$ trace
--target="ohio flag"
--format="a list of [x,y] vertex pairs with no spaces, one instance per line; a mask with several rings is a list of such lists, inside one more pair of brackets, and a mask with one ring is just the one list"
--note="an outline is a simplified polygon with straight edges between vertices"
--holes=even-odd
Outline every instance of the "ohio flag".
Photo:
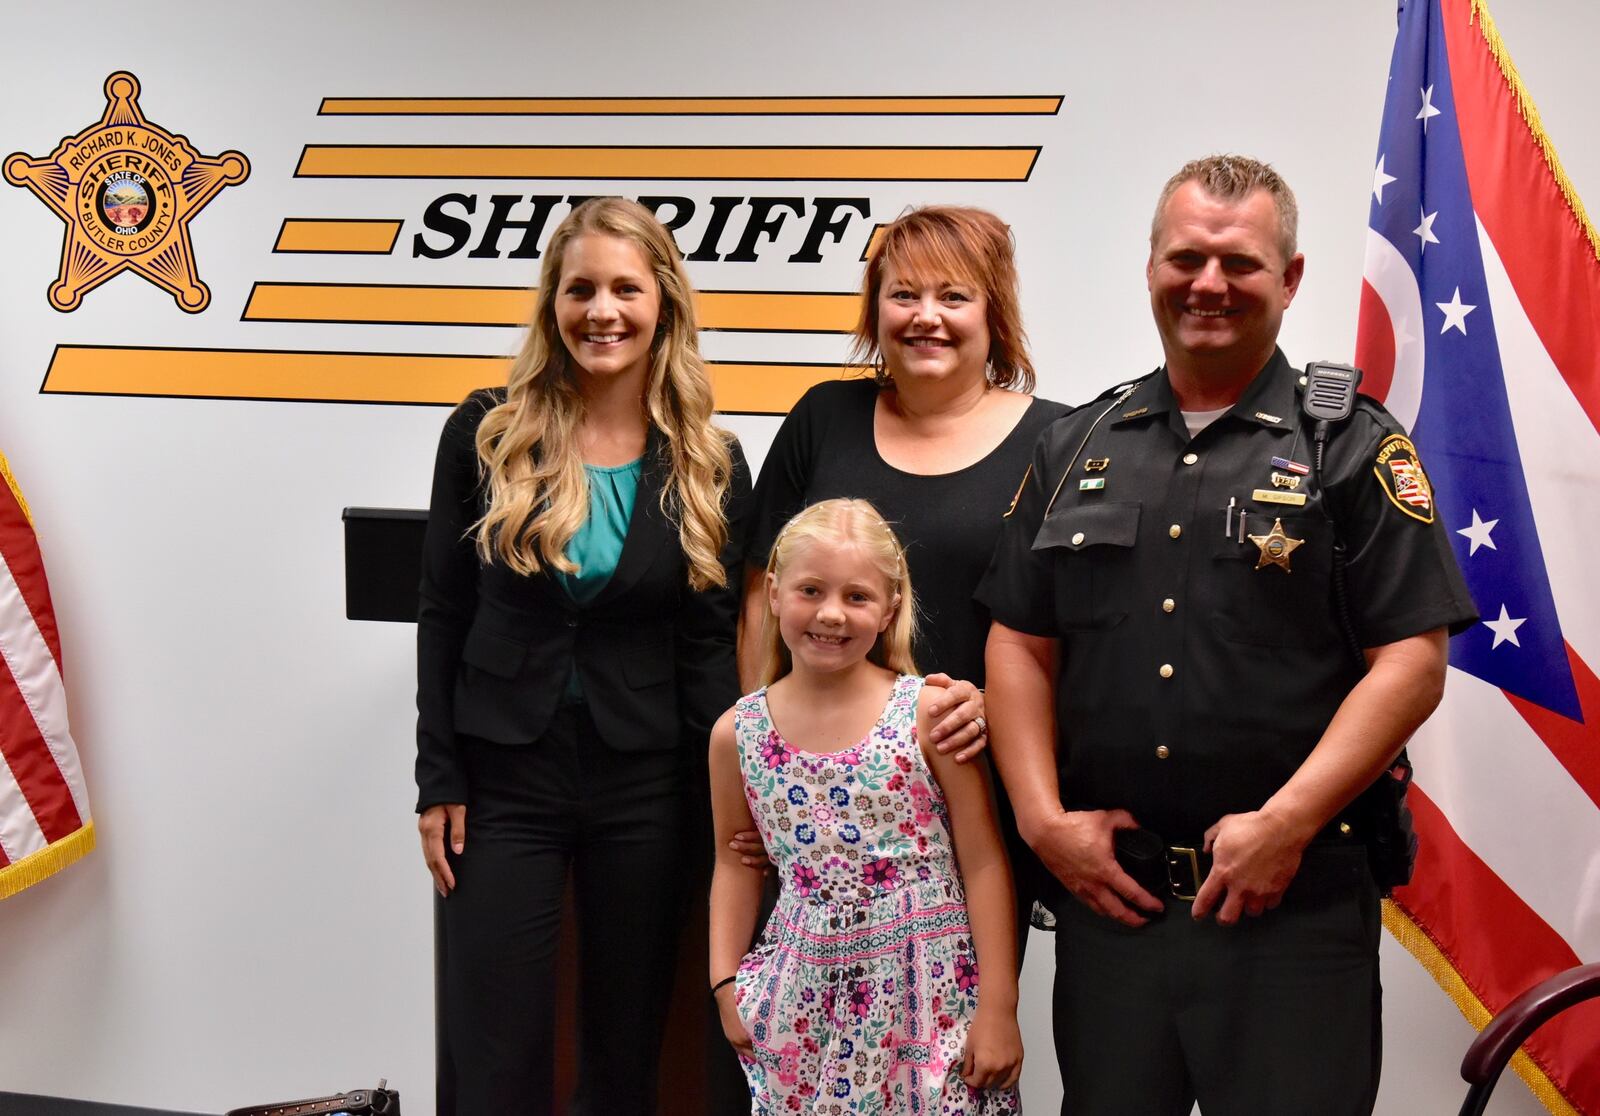
[[[1357,354],[1371,390],[1410,428],[1483,622],[1452,640],[1445,703],[1410,745],[1417,776],[1410,797],[1421,842],[1416,877],[1386,908],[1386,923],[1479,1028],[1522,990],[1562,970],[1600,957],[1600,648],[1600,242],[1540,125],[1539,117],[1481,0],[1402,0],[1372,188]],[[1600,1001],[1561,1014],[1534,1035],[1513,1064],[1551,1112],[1600,1114]]]
[[66,700],[61,680],[59,635],[28,507],[4,459],[0,455],[0,899],[8,897],[78,859],[94,847],[95,834],[76,748],[68,728]]

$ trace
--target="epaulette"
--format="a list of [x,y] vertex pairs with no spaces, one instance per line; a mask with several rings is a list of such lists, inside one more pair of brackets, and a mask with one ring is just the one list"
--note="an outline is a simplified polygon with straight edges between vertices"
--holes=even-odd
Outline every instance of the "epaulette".
[[[1109,402],[1121,396],[1147,379],[1149,375],[1119,382],[1091,399],[1074,407],[1068,417],[1087,409],[1092,408],[1097,404]],[[1150,375],[1160,371],[1159,366]]]
[[1161,371],[1160,366],[1145,376],[1135,378],[1131,380],[1125,380],[1104,391],[1091,402],[1112,399],[1125,393],[1153,375]]

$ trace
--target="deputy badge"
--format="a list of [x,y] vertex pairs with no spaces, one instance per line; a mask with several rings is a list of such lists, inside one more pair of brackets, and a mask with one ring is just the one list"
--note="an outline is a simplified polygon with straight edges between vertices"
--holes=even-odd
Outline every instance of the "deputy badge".
[[1260,555],[1255,569],[1259,570],[1269,565],[1280,566],[1286,573],[1291,572],[1290,559],[1292,554],[1305,540],[1291,538],[1285,533],[1280,519],[1275,519],[1272,530],[1264,535],[1249,535],[1250,540],[1258,546]]
[[1404,513],[1424,523],[1432,523],[1436,517],[1431,486],[1424,472],[1414,446],[1408,438],[1401,434],[1387,436],[1380,445],[1376,455],[1374,473],[1389,500]]
[[50,304],[64,313],[77,309],[86,293],[124,270],[132,270],[173,295],[181,310],[197,314],[208,306],[211,291],[197,276],[188,224],[221,189],[245,181],[250,169],[247,158],[233,150],[212,158],[199,155],[187,139],[146,121],[137,102],[141,85],[131,73],[117,71],[105,80],[106,110],[100,122],[65,140],[47,157],[35,158],[19,152],[5,158],[5,180],[29,189],[67,224],[60,274],[47,293]]

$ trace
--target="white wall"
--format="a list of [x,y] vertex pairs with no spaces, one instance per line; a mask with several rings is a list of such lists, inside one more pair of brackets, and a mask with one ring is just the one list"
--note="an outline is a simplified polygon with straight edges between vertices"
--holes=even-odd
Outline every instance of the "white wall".
[[[414,1115],[431,1113],[430,903],[411,816],[412,628],[343,620],[341,506],[423,506],[441,409],[39,395],[38,388],[56,342],[494,353],[514,347],[509,331],[244,325],[237,317],[251,283],[262,278],[489,284],[530,282],[528,263],[412,260],[404,251],[423,203],[450,184],[379,183],[372,204],[355,205],[351,185],[291,179],[302,143],[482,139],[486,142],[1042,144],[1045,151],[1026,185],[870,185],[876,220],[919,201],[968,201],[998,209],[1017,228],[1027,314],[1045,395],[1076,401],[1159,360],[1141,279],[1150,205],[1163,178],[1190,155],[1230,148],[1271,159],[1300,193],[1307,280],[1282,339],[1293,360],[1349,356],[1353,342],[1365,217],[1394,23],[1391,0],[980,4],[550,4],[315,3],[293,0],[248,10],[148,0],[125,31],[68,8],[9,4],[1,49],[0,150],[39,154],[99,116],[104,77],[121,68],[140,75],[146,114],[211,154],[234,147],[252,158],[251,181],[221,195],[193,226],[213,308],[192,318],[143,280],[120,276],[65,316],[44,303],[60,252],[60,226],[25,190],[0,189],[6,267],[0,283],[0,442],[35,509],[63,632],[75,730],[89,780],[101,847],[84,862],[0,906],[0,1089],[197,1111],[391,1078]],[[317,120],[323,95],[843,94],[1065,93],[1059,117],[1007,119],[459,121]],[[1600,8],[1586,0],[1494,0],[1494,13],[1579,191],[1600,206],[1600,149],[1592,141]],[[1472,1032],[1409,958],[1389,945],[1385,1113],[1451,1111],[1463,1092],[1453,1069]],[[395,258],[341,261],[337,270],[268,252],[282,216],[380,213],[386,206],[409,221]],[[848,290],[860,268],[853,248],[796,277],[777,262],[692,268],[702,287]],[[1047,1024],[1049,948],[1031,950],[1025,999],[1030,1111],[1055,1109]],[[712,357],[834,359],[837,341],[716,335],[705,344]],[[776,420],[730,419],[759,459]],[[1536,1112],[1523,1086],[1508,1079],[1493,1111]]]

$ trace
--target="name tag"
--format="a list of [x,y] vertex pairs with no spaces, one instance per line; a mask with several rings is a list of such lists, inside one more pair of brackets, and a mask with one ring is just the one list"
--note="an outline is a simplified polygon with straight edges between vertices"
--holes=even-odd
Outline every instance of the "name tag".
[[1281,505],[1302,506],[1307,502],[1307,495],[1300,493],[1279,491],[1271,489],[1257,489],[1252,492],[1252,499],[1258,502]]

